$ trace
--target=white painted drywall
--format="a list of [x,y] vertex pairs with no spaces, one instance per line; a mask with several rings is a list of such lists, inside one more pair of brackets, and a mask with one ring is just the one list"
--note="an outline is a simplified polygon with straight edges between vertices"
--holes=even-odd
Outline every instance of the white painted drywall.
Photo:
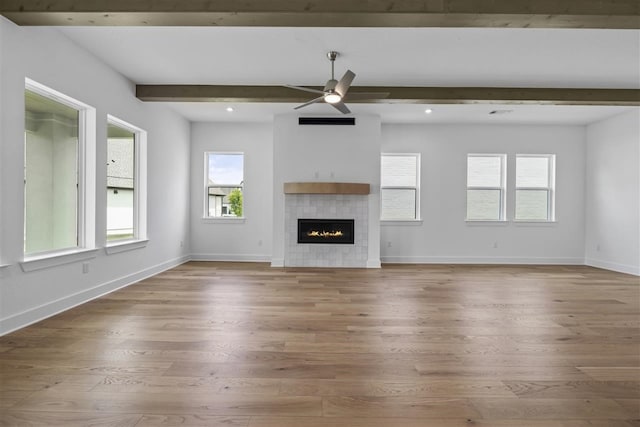
[[[191,164],[191,202],[190,206],[191,224],[191,247],[194,260],[270,261],[272,244],[273,162],[273,129],[271,123],[193,123],[191,128],[192,142],[190,158]],[[244,220],[232,219],[204,219],[205,176],[204,152],[244,152],[244,179],[243,210]]]
[[284,202],[283,183],[288,182],[349,182],[370,183],[371,193],[368,198],[369,206],[368,267],[380,267],[379,191],[380,175],[380,117],[373,115],[356,115],[356,126],[314,125],[298,125],[298,115],[293,114],[277,115],[274,120],[274,133],[273,166],[274,170],[273,189],[273,243],[272,266],[282,266],[284,262]]
[[[584,243],[584,127],[574,126],[409,125],[383,124],[382,129],[382,152],[395,153],[420,153],[422,162],[421,177],[421,206],[422,222],[383,222],[381,229],[381,257],[384,262],[428,263],[433,262],[472,263],[557,263],[582,264]],[[556,154],[556,223],[547,224],[506,222],[499,224],[466,222],[466,165],[468,153],[507,153],[507,219],[513,219],[515,154]]]
[[[189,255],[189,158],[190,130],[188,122],[164,106],[144,103],[136,99],[134,84],[69,40],[57,30],[49,28],[19,27],[0,16],[0,61],[2,72],[0,83],[0,140],[0,167],[2,174],[0,189],[1,208],[1,262],[10,266],[0,269],[0,335],[184,261]],[[148,244],[143,249],[108,255],[101,248],[89,263],[89,272],[83,275],[81,263],[76,262],[31,272],[23,272],[19,264],[23,257],[23,220],[24,109],[24,90],[26,77],[92,106],[97,109],[96,189],[96,220],[95,240],[98,248],[104,247],[106,230],[106,167],[107,155],[106,140],[107,114],[112,114],[148,131]]]
[[640,113],[634,111],[620,115],[587,126],[586,183],[586,227],[585,262],[589,265],[633,274],[640,275]]

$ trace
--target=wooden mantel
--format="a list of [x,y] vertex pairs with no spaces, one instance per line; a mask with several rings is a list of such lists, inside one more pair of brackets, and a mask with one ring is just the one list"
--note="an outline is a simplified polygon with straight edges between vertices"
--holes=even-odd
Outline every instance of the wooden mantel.
[[352,183],[330,182],[290,182],[288,183],[284,183],[284,194],[347,194],[366,195],[370,194],[370,184],[366,183]]

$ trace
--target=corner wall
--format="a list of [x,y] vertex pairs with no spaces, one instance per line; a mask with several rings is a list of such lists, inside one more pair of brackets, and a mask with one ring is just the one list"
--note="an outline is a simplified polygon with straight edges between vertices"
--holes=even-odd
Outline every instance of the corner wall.
[[[191,228],[191,247],[193,260],[234,261],[255,261],[268,262],[271,258],[272,234],[273,126],[269,123],[192,123],[191,168],[191,202],[190,206]],[[204,153],[208,151],[213,152],[244,152],[244,161],[243,220],[233,219],[204,219],[205,176]]]
[[585,264],[593,266],[640,276],[640,113],[635,110],[624,114],[592,124],[587,127],[586,190]]
[[[0,207],[0,265],[7,265],[0,268],[0,335],[19,328],[181,263],[189,258],[189,155],[190,131],[188,122],[164,106],[143,103],[135,98],[135,87],[130,81],[72,42],[56,29],[36,27],[19,27],[0,16],[0,112],[0,172]],[[95,240],[99,251],[89,262],[88,273],[83,273],[82,263],[76,262],[24,273],[19,264],[23,257],[24,201],[23,183],[25,106],[24,102],[25,76],[96,108],[97,118]],[[148,242],[145,247],[125,252],[107,255],[103,248],[106,240],[106,214],[107,114],[111,114],[148,131],[147,159],[148,207]]]

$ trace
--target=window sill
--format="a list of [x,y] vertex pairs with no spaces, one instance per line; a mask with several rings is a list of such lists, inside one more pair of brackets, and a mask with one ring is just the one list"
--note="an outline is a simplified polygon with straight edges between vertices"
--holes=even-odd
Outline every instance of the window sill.
[[246,219],[245,217],[205,217],[201,219],[203,223],[221,223],[240,224],[244,223]]
[[507,226],[509,225],[509,221],[503,220],[465,220],[466,225],[469,226]]
[[107,255],[115,254],[128,251],[139,249],[146,247],[149,240],[147,239],[142,239],[140,240],[133,240],[119,241],[113,242],[109,244],[104,248]]
[[0,270],[6,268],[10,266],[10,264],[0,264]]
[[389,220],[381,219],[379,223],[383,226],[420,226],[424,223],[422,219],[418,219],[396,220]]
[[558,221],[546,221],[518,220],[514,220],[513,222],[515,226],[522,227],[552,227],[556,225]]
[[26,257],[20,264],[21,268],[24,272],[30,272],[76,262],[88,260],[96,257],[98,249],[77,249],[63,252],[59,252],[43,255]]

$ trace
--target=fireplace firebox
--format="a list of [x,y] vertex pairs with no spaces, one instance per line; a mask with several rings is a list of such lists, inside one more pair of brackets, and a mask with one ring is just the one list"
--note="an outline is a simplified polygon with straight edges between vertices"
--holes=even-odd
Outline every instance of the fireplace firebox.
[[305,244],[354,244],[354,219],[298,219],[298,237],[297,242]]

